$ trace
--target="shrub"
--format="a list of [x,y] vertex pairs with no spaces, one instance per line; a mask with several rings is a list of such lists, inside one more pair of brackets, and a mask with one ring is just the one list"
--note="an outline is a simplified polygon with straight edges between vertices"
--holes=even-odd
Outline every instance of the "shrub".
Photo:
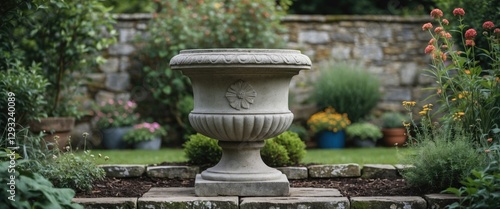
[[382,132],[381,132],[380,128],[373,124],[366,122],[357,122],[359,123],[354,123],[346,127],[346,135],[352,138],[356,137],[362,140],[369,139],[375,141],[383,136]]
[[[301,140],[296,133],[287,131],[271,139],[266,140],[265,146],[261,150],[261,156],[264,162],[269,166],[277,166],[275,167],[298,164],[305,155],[305,144]],[[222,148],[217,144],[217,140],[207,137],[201,134],[196,134],[190,136],[188,141],[184,145],[184,151],[190,163],[206,166],[212,166],[219,162],[222,155]]]
[[463,132],[456,132],[442,128],[423,138],[419,138],[417,141],[410,139],[409,147],[414,151],[404,159],[404,163],[413,165],[416,167],[406,169],[402,174],[406,181],[411,185],[421,188],[429,188],[438,191],[443,190],[451,186],[458,186],[460,181],[466,177],[472,169],[481,167],[485,161],[485,156],[476,151],[474,142],[470,141],[470,136]]
[[184,151],[186,156],[189,160],[189,162],[195,164],[195,165],[212,166],[218,163],[221,158],[222,154],[222,148],[218,145],[218,141],[198,133],[190,136],[188,141],[184,143]]
[[387,112],[383,113],[381,117],[382,125],[383,128],[399,128],[404,127],[403,124],[403,122],[407,121],[408,119],[406,116],[399,112],[391,111],[389,112]]
[[[0,197],[0,206],[8,208],[26,209],[37,208],[54,208],[77,209],[84,209],[81,205],[72,202],[75,193],[73,190],[66,188],[56,188],[45,178],[39,174],[24,170],[18,167],[11,172],[10,164],[8,161],[0,162],[0,176],[3,176],[0,180]],[[15,177],[15,182],[14,197],[9,191],[11,188],[9,184],[11,175]],[[19,165],[23,163],[23,161],[16,161]]]
[[352,65],[345,63],[330,63],[321,68],[320,74],[315,83],[314,84],[314,92],[313,97],[319,106],[321,108],[332,107],[340,113],[346,113],[352,122],[357,122],[369,115],[370,111],[376,106],[381,97],[380,89],[380,82],[378,78],[359,66]]

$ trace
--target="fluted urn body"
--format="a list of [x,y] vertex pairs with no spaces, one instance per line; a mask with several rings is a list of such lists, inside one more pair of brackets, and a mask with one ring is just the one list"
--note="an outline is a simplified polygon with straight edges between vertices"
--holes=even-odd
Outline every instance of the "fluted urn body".
[[202,134],[218,140],[223,150],[223,156],[217,165],[202,172],[195,182],[195,193],[200,196],[227,195],[254,196],[276,196],[287,195],[289,186],[285,176],[277,170],[269,167],[263,163],[260,154],[260,150],[264,145],[264,140],[278,135],[285,131],[292,123],[293,115],[288,108],[288,91],[291,78],[301,70],[310,69],[312,63],[308,57],[295,50],[261,49],[199,49],[195,50],[184,50],[170,60],[171,69],[179,70],[191,79],[194,97],[194,108],[189,116],[189,120],[194,129]]

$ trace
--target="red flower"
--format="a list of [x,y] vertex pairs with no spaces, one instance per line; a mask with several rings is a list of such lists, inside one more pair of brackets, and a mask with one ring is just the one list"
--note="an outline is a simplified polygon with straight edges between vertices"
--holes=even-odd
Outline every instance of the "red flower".
[[452,37],[453,36],[449,33],[447,31],[444,35],[445,38],[447,39],[451,39]]
[[491,21],[487,21],[483,23],[482,28],[487,30],[492,29],[495,27],[493,22]]
[[494,31],[495,34],[500,34],[500,28],[496,28]]
[[433,25],[430,23],[426,23],[422,26],[422,30],[428,30],[433,28]]
[[434,31],[435,33],[439,33],[445,30],[441,27],[436,27]]
[[436,40],[433,38],[429,40],[428,45],[433,45],[434,44]]
[[432,53],[435,49],[436,48],[432,45],[428,45],[425,49],[424,52],[427,54]]
[[460,16],[464,16],[465,14],[465,10],[464,12],[463,8],[455,8],[453,11],[453,15],[455,16],[459,15]]
[[449,23],[450,22],[446,19],[443,19],[442,21],[444,25],[448,25]]
[[443,16],[443,12],[439,9],[433,9],[430,14],[430,16],[436,19],[441,17]]
[[465,33],[465,38],[468,40],[473,40],[477,34],[477,32],[473,29],[468,29]]
[[475,46],[475,44],[474,40],[466,40],[466,46]]

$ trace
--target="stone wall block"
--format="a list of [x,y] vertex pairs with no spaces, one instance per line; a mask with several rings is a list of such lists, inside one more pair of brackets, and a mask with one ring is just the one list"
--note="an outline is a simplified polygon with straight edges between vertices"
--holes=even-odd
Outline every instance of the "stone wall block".
[[131,44],[125,43],[118,43],[109,47],[108,52],[111,55],[130,55],[135,52],[136,48]]
[[300,31],[298,37],[298,41],[299,43],[318,44],[325,44],[329,42],[330,40],[330,36],[329,38],[328,32],[324,31],[320,31],[311,30],[307,31]]
[[107,76],[105,86],[107,89],[115,91],[123,91],[127,90],[130,86],[130,77],[128,73],[108,73]]
[[352,164],[342,164],[320,165],[313,165],[308,167],[309,175],[310,178],[323,178],[344,177],[357,177],[361,176],[361,170],[359,165],[351,163]]
[[119,177],[117,178],[139,177],[143,175],[145,171],[146,167],[145,165],[100,165],[100,167],[104,169],[107,177]]
[[173,178],[190,179],[194,179],[199,172],[199,168],[195,166],[151,166],[149,167],[148,167],[146,172],[149,177],[168,178]]
[[119,63],[120,63],[118,58],[110,57],[112,58],[108,58],[104,64],[99,65],[99,70],[100,68],[101,72],[108,73],[113,73],[118,71]]

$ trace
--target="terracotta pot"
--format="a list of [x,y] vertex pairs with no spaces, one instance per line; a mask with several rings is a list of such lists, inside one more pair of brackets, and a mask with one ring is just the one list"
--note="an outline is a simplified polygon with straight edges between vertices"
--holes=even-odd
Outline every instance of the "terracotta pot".
[[[75,117],[49,117],[47,118],[43,118],[38,121],[31,121],[29,124],[31,132],[38,133],[45,130],[45,134],[44,138],[47,148],[51,149],[57,145],[60,150],[65,150],[65,148],[69,143],[69,138],[74,127],[75,123]],[[55,136],[58,136],[59,138],[56,143]]]
[[384,138],[383,139],[386,146],[396,146],[401,147],[405,144],[407,137],[405,128],[385,128],[381,130],[384,136]]

